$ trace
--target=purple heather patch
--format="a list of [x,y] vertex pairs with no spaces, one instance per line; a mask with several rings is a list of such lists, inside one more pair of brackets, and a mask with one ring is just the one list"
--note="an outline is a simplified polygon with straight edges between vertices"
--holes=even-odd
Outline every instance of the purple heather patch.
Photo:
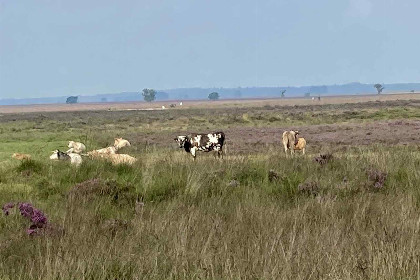
[[9,215],[9,209],[13,208],[15,205],[14,203],[8,202],[10,203],[6,203],[2,208],[3,213],[7,216]]
[[[46,227],[48,223],[48,220],[42,211],[36,208],[30,203],[17,203],[18,207],[21,214],[21,215],[30,220],[32,224],[31,225],[27,230],[28,235],[32,235],[36,234],[38,229]],[[9,209],[14,208],[15,204],[10,202],[5,204],[2,208],[3,211],[6,216],[9,215]]]

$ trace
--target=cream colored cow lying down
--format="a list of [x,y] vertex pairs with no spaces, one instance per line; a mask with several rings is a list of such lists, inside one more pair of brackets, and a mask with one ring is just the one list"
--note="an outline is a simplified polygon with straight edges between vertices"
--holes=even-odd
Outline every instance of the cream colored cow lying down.
[[100,153],[98,154],[116,154],[118,150],[122,148],[127,146],[131,146],[131,144],[126,140],[122,138],[115,138],[114,141],[114,146],[112,146],[105,148],[100,149],[88,152],[88,155]]
[[14,153],[12,156],[12,158],[14,158],[18,160],[29,160],[31,159],[31,155],[27,154],[18,153]]
[[69,141],[68,146],[69,150],[66,151],[66,153],[75,153],[79,154],[83,153],[86,149],[86,146],[82,143],[73,141]]
[[99,153],[95,151],[93,151],[89,153],[89,156],[94,159],[96,158],[103,159],[109,161],[113,164],[115,165],[122,164],[126,164],[130,165],[134,164],[137,160],[137,159],[129,155],[125,154],[109,154]]

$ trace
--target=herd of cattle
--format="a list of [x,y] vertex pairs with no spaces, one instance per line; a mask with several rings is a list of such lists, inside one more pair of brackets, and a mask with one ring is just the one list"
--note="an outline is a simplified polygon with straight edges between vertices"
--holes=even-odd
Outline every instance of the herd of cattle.
[[[79,166],[82,162],[82,156],[86,156],[95,159],[103,159],[109,161],[114,165],[121,164],[127,164],[131,165],[137,161],[137,159],[127,154],[119,154],[118,151],[123,148],[131,145],[128,141],[122,138],[115,138],[113,146],[91,151],[86,153],[86,147],[83,143],[72,141],[68,142],[68,149],[65,153],[59,150],[55,150],[50,157],[51,160],[59,160],[68,161],[75,166]],[[179,147],[184,149],[187,153],[191,153],[191,154],[195,160],[197,151],[201,151],[205,152],[216,151],[219,158],[223,158],[223,148],[225,141],[225,134],[222,132],[214,132],[216,133],[183,135],[173,138],[178,143]],[[299,137],[299,131],[290,130],[292,131],[284,131],[282,137],[282,141],[286,155],[289,150],[292,155],[295,150],[300,150],[305,155],[306,143],[306,139]],[[21,160],[27,160],[31,159],[31,156],[27,154],[15,153],[11,157]]]

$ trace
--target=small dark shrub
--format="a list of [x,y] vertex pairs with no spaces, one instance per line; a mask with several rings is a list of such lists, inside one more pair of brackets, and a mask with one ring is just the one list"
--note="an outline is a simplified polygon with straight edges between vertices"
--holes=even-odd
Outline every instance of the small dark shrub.
[[328,163],[328,162],[332,160],[333,156],[332,154],[320,154],[319,156],[314,158],[314,160],[322,166]]
[[271,182],[281,179],[280,175],[276,172],[274,170],[270,169],[268,173],[268,180]]
[[368,178],[370,182],[369,186],[374,188],[376,189],[380,189],[384,187],[384,184],[388,174],[385,172],[371,168],[366,171]]
[[306,183],[299,184],[298,187],[299,192],[300,192],[311,195],[316,195],[318,194],[320,189],[317,183],[315,182],[304,182]]
[[20,173],[25,176],[29,176],[33,173],[38,173],[42,172],[43,167],[42,164],[33,160],[24,160],[16,167],[16,171]]
[[85,202],[93,199],[96,197],[106,197],[110,198],[113,202],[117,202],[119,204],[129,204],[133,202],[135,198],[134,190],[128,185],[124,186],[120,186],[116,181],[112,180],[103,181],[103,180],[97,178],[93,179],[87,180],[75,185],[69,192],[68,196],[71,201],[80,201]]

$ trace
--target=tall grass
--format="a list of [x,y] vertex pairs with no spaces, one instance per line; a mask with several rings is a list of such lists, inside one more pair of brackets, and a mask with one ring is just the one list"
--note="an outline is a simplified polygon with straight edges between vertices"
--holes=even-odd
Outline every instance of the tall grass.
[[[417,279],[420,274],[420,192],[419,153],[411,147],[359,147],[345,154],[335,154],[333,160],[322,167],[309,156],[286,157],[280,151],[242,155],[229,154],[224,160],[217,160],[211,155],[200,154],[195,162],[185,153],[153,148],[136,155],[140,160],[135,165],[115,167],[107,163],[85,160],[79,169],[72,168],[65,163],[54,163],[44,160],[4,166],[0,170],[0,204],[12,201],[29,201],[42,210],[58,230],[37,236],[27,236],[25,232],[26,221],[16,213],[0,217],[0,279],[203,279]],[[382,188],[374,188],[365,171],[373,168],[389,174]],[[298,185],[311,181],[317,188],[311,193],[299,191]],[[136,198],[142,199],[144,206],[136,209]],[[90,185],[86,181],[99,178]],[[270,179],[270,170],[277,175]],[[230,184],[234,179],[238,184]]]

